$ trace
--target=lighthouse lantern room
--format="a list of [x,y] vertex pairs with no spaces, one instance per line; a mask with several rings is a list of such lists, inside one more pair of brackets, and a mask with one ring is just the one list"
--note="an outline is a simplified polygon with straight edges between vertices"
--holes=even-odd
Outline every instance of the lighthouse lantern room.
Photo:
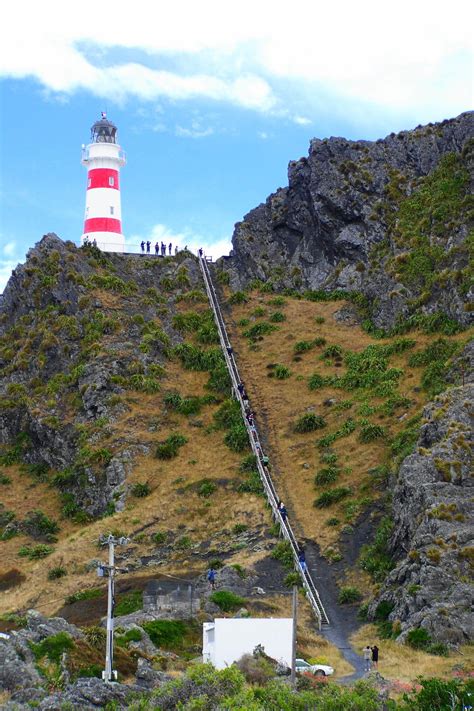
[[124,153],[117,142],[117,127],[102,113],[101,119],[95,122],[91,129],[91,141],[87,146],[83,146],[82,155],[82,164],[88,168],[84,225],[84,232],[81,238],[81,242],[96,243],[99,248],[106,251],[124,252],[124,237],[122,233],[120,187],[119,173],[120,169],[126,163]]

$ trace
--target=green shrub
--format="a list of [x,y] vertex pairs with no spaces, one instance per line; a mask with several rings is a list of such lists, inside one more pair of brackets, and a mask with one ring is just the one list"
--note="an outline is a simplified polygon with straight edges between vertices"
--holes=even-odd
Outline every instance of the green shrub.
[[373,441],[377,439],[384,438],[386,434],[385,428],[379,425],[370,423],[361,427],[359,435],[359,441],[363,443],[368,443]]
[[119,594],[117,597],[117,601],[115,605],[114,612],[116,616],[126,615],[139,610],[143,609],[143,594],[141,590],[135,590],[125,594]]
[[292,373],[289,368],[281,364],[277,364],[272,372],[268,374],[270,378],[270,376],[280,380],[286,379],[290,377]]
[[236,291],[230,296],[228,300],[230,304],[240,304],[247,303],[248,301],[248,296],[245,292],[241,291]]
[[23,522],[22,527],[27,533],[33,537],[43,537],[50,538],[59,531],[59,525],[40,510],[36,510],[28,513]]
[[143,482],[136,482],[131,488],[131,493],[133,497],[139,498],[143,498],[150,495],[151,489],[147,482],[141,483]]
[[421,420],[421,416],[417,415],[406,422],[405,428],[394,437],[391,444],[391,452],[398,457],[396,458],[400,461],[413,452],[418,439]]
[[426,629],[422,628],[417,628],[409,631],[407,636],[406,641],[408,645],[415,649],[420,649],[424,650],[428,647],[431,642],[431,637]]
[[294,564],[293,552],[290,543],[285,540],[277,543],[270,556],[275,559],[280,561],[284,567],[289,568],[293,568]]
[[57,634],[47,637],[37,644],[30,642],[30,647],[36,660],[38,661],[46,657],[52,662],[55,662],[59,664],[63,653],[74,648],[74,642],[70,635],[65,632],[59,632]]
[[284,581],[284,585],[287,587],[291,588],[296,585],[297,586],[301,586],[302,584],[301,577],[299,573],[295,572],[290,572],[285,576]]
[[244,451],[249,447],[249,440],[247,431],[245,426],[241,421],[239,424],[233,425],[224,437],[224,443],[233,451],[238,453]]
[[337,479],[339,475],[339,468],[332,466],[319,470],[315,477],[314,481],[317,486],[323,486],[334,483]]
[[104,588],[92,588],[90,589],[82,590],[70,595],[65,598],[65,604],[73,604],[85,600],[96,599],[104,596],[106,592]]
[[192,541],[190,537],[186,535],[182,536],[176,540],[174,546],[179,550],[186,550],[192,547]]
[[258,472],[259,471],[253,470],[249,471],[245,480],[237,485],[237,491],[240,493],[248,493],[260,495],[263,495],[264,493],[263,485]]
[[334,489],[324,492],[314,501],[314,506],[318,508],[323,508],[331,506],[331,505],[340,501],[348,496],[352,493],[351,489],[347,487],[339,487]]
[[177,434],[171,434],[165,441],[158,444],[155,454],[156,458],[164,460],[171,459],[177,456],[180,447],[184,446],[188,440],[183,435]]
[[248,525],[240,523],[236,524],[235,524],[232,530],[233,534],[237,535],[244,532],[248,530]]
[[217,485],[212,481],[207,479],[203,479],[199,484],[197,490],[198,495],[204,498],[207,498],[213,494],[217,489]]
[[187,626],[183,621],[173,620],[153,620],[155,621],[146,622],[141,625],[150,638],[154,645],[159,648],[167,649],[180,647],[187,632]]
[[329,526],[333,527],[339,525],[341,520],[336,517],[332,517],[326,520],[326,525]]
[[295,344],[293,349],[295,354],[300,354],[308,351],[312,349],[314,345],[313,341],[308,341],[302,340],[304,341],[299,341]]
[[44,558],[51,554],[54,550],[53,546],[49,546],[44,544],[38,544],[34,546],[23,546],[19,549],[18,554],[21,557],[26,557],[30,560],[36,560]]
[[356,587],[350,586],[340,587],[338,598],[338,604],[350,604],[358,602],[362,599],[362,593]]
[[335,432],[329,434],[322,438],[318,440],[317,446],[322,449],[328,447],[335,441],[340,438],[348,436],[356,429],[356,422],[352,418],[348,418],[344,424]]
[[167,533],[159,531],[153,533],[150,537],[153,543],[157,545],[161,545],[166,542],[167,538]]
[[129,390],[130,389],[149,394],[154,394],[160,391],[161,385],[155,377],[147,376],[142,374],[136,373],[130,377],[129,382],[127,386]]
[[314,431],[325,427],[326,423],[323,417],[314,413],[306,413],[300,416],[294,426],[294,431],[298,433],[305,433]]
[[140,641],[143,637],[143,633],[139,629],[135,628],[131,628],[122,634],[117,633],[115,637],[116,644],[120,647],[124,647],[128,646],[129,642],[136,642]]
[[325,378],[319,374],[317,373],[313,373],[310,377],[308,381],[308,386],[310,390],[315,390],[320,388],[324,386],[326,382]]
[[277,330],[277,327],[271,323],[265,322],[267,321],[263,321],[255,324],[245,331],[243,333],[244,337],[254,340],[261,338],[265,335]]
[[103,666],[99,664],[91,664],[80,668],[77,672],[77,676],[80,678],[102,678]]
[[62,565],[58,565],[51,568],[48,572],[48,580],[54,580],[59,579],[66,576],[67,575],[67,571]]
[[270,315],[269,320],[272,323],[280,323],[286,321],[286,315],[279,311],[277,311]]
[[257,457],[253,454],[249,454],[244,458],[239,466],[239,471],[244,472],[249,472],[257,470]]
[[336,358],[342,356],[343,350],[340,346],[336,345],[329,345],[323,352],[322,356],[325,358]]
[[234,426],[242,424],[242,413],[238,401],[232,398],[227,398],[221,405],[218,410],[214,413],[213,418],[217,426],[222,429],[229,429]]
[[230,591],[220,590],[222,591],[215,591],[210,595],[209,600],[215,604],[224,612],[231,612],[246,604],[246,600],[243,598]]
[[393,521],[387,516],[382,518],[378,527],[372,544],[367,544],[362,546],[359,558],[359,565],[370,574],[376,582],[382,581],[393,566],[392,560],[389,551],[389,542],[393,527]]

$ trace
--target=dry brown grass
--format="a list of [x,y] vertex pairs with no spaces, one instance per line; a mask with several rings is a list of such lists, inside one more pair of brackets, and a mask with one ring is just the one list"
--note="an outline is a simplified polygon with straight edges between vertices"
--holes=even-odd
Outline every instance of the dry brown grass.
[[378,636],[376,625],[364,625],[351,637],[351,641],[356,651],[361,652],[366,645],[376,644],[380,649],[378,670],[383,677],[393,680],[409,681],[415,681],[418,676],[448,678],[452,677],[453,667],[457,665],[463,665],[467,672],[474,668],[474,645],[465,645],[456,652],[451,652],[449,657],[442,657],[429,654],[398,643],[393,640],[382,639]]
[[[249,303],[233,306],[227,320],[240,372],[248,391],[258,424],[264,436],[268,435],[268,447],[273,474],[279,494],[284,501],[297,534],[317,540],[322,550],[337,543],[342,526],[354,518],[344,512],[344,502],[322,509],[313,507],[313,501],[325,488],[314,486],[314,475],[324,464],[320,463],[320,453],[315,444],[320,437],[339,428],[348,417],[361,418],[357,413],[363,395],[355,391],[350,392],[326,386],[314,391],[308,390],[307,379],[315,370],[324,376],[341,374],[345,368],[326,364],[319,357],[326,346],[314,348],[302,354],[299,361],[294,361],[294,344],[301,340],[311,340],[318,336],[325,338],[328,345],[334,344],[358,353],[372,343],[382,344],[390,341],[373,339],[359,327],[337,322],[333,316],[345,302],[316,303],[288,298],[284,307],[268,306],[271,296],[251,292]],[[355,498],[365,501],[359,511],[378,495],[373,486],[369,470],[390,458],[388,442],[379,440],[362,445],[357,429],[351,435],[335,441],[331,448],[337,453],[339,466],[352,470],[340,474],[336,485],[351,487]],[[243,329],[237,325],[239,320],[250,315],[256,306],[264,306],[269,314],[279,309],[285,313],[286,321],[277,324],[279,330],[265,336],[254,349],[242,334]],[[414,416],[426,401],[426,394],[419,388],[422,368],[406,368],[410,351],[390,359],[391,366],[404,367],[405,373],[400,382],[399,392],[411,400],[408,417]],[[312,433],[298,434],[292,430],[297,418],[309,409],[324,416],[328,427]],[[399,420],[402,410],[390,417],[377,412],[368,419],[385,427],[391,437],[404,428],[404,422]],[[291,370],[292,376],[284,381],[269,377],[267,365],[280,362]],[[350,409],[341,411],[323,404],[329,399],[354,401]],[[410,332],[409,337],[416,340],[417,350],[438,337]],[[327,527],[326,520],[335,516],[342,522],[339,526]],[[380,398],[371,398],[370,405],[381,404]],[[324,323],[316,324],[316,317],[324,317]],[[461,334],[454,339],[463,340],[467,334]]]
[[[126,484],[128,488],[137,482],[148,482],[152,493],[146,498],[128,497],[124,511],[86,525],[80,525],[61,518],[61,504],[57,492],[44,483],[32,483],[31,478],[17,467],[5,468],[13,483],[2,488],[3,501],[7,509],[14,510],[19,520],[31,509],[39,509],[60,523],[61,529],[52,554],[42,561],[30,561],[17,555],[21,545],[35,543],[25,536],[19,536],[2,543],[1,575],[14,567],[27,576],[24,583],[3,593],[0,612],[35,607],[48,614],[58,609],[65,597],[81,589],[100,585],[94,570],[88,573],[84,567],[93,560],[104,558],[104,551],[97,547],[98,535],[114,529],[133,538],[128,550],[131,560],[154,553],[156,548],[148,536],[156,531],[172,531],[176,537],[189,536],[194,544],[211,540],[211,547],[216,549],[232,540],[232,527],[237,523],[244,523],[250,529],[272,524],[262,496],[237,493],[233,484],[239,476],[238,467],[243,455],[233,453],[224,444],[222,431],[206,432],[206,427],[212,423],[216,405],[205,406],[200,414],[188,418],[177,413],[166,411],[163,401],[165,391],[176,389],[183,395],[204,395],[208,374],[182,370],[178,362],[167,362],[167,374],[161,392],[154,394],[126,393],[129,410],[119,419],[108,427],[99,445],[118,452],[137,442],[150,446],[150,454],[138,457]],[[188,443],[181,448],[176,458],[167,462],[154,458],[155,445],[173,432],[179,432],[187,437]],[[155,569],[181,573],[197,565],[191,551],[176,552],[175,559]],[[264,551],[237,550],[232,560],[248,567],[261,558]],[[200,497],[195,490],[187,488],[203,479],[215,480],[218,489],[208,498]],[[47,581],[48,570],[60,563],[68,570],[68,576],[55,581]],[[135,543],[133,535],[145,528],[146,539]],[[198,420],[203,426],[193,426]]]

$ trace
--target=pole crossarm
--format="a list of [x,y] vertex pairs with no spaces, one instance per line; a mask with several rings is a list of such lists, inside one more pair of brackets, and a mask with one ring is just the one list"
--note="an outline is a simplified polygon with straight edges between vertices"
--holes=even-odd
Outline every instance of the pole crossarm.
[[220,307],[218,298],[211,278],[207,260],[200,251],[199,262],[207,294],[218,331],[220,343],[232,384],[233,394],[239,403],[253,453],[255,454],[258,471],[267,500],[271,507],[274,519],[278,522],[282,536],[289,542],[291,548],[296,569],[300,574],[305,593],[317,620],[319,629],[322,624],[328,625],[329,621],[316,587],[307,567],[303,571],[299,559],[299,546],[289,521],[283,518],[278,506],[280,500],[264,458],[262,447],[256,425],[251,426],[247,420],[244,402],[237,386],[242,382],[239,373]]

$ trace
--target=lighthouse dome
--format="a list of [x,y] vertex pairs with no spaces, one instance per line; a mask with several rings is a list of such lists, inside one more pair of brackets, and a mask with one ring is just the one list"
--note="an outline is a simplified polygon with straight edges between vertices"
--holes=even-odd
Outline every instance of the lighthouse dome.
[[116,125],[107,119],[105,112],[102,112],[101,119],[95,122],[91,128],[91,143],[116,143],[116,137],[117,129]]

